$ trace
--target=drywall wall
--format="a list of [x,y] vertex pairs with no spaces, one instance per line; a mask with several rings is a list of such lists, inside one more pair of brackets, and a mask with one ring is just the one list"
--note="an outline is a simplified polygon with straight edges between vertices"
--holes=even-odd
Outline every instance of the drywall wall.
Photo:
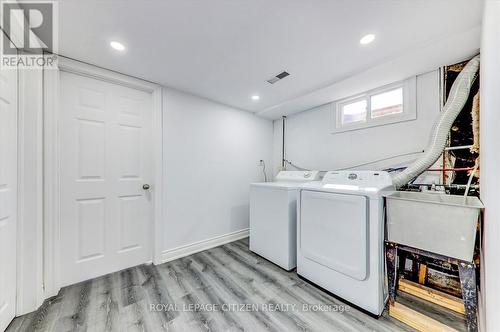
[[[334,134],[330,134],[331,104],[327,104],[310,110],[287,117],[286,124],[286,159],[303,168],[325,170],[332,170],[351,166],[396,155],[422,151],[427,144],[432,125],[438,115],[440,102],[439,89],[439,70],[417,75],[417,120],[409,121]],[[274,135],[273,170],[275,174],[280,164],[281,158],[281,120],[275,120],[274,125]],[[361,168],[368,169],[375,169],[389,166],[409,160],[415,159],[416,155],[377,163]]]
[[259,159],[264,159],[269,166],[272,156],[272,148],[273,126],[272,121],[260,118],[246,111],[242,111],[174,90],[164,89],[164,162],[165,168],[164,189],[164,200],[163,251],[170,251],[180,247],[243,230],[248,228],[249,208],[249,183],[263,180],[262,168],[258,166]]
[[500,37],[500,1],[489,0],[485,2],[481,51],[481,116],[480,121],[481,163],[480,167],[481,177],[481,199],[485,206],[483,238],[483,256],[481,262],[482,274],[481,291],[482,299],[480,308],[486,308],[484,316],[484,310],[480,310],[480,318],[486,318],[485,322],[481,319],[481,331],[500,331],[500,283],[500,264],[497,256],[500,251],[500,207],[498,203],[500,199],[500,175],[499,171],[500,153],[498,146],[500,139],[499,125],[500,121]]

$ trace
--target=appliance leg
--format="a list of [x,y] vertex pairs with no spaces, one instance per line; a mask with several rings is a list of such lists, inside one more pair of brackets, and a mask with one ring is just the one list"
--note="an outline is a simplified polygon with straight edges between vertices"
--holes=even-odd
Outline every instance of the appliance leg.
[[386,262],[388,278],[389,305],[393,305],[396,297],[397,279],[397,248],[392,244],[387,244],[386,249]]
[[463,301],[464,301],[465,311],[468,332],[478,331],[477,320],[477,293],[476,276],[475,267],[473,263],[469,263],[459,262],[458,267],[460,279]]

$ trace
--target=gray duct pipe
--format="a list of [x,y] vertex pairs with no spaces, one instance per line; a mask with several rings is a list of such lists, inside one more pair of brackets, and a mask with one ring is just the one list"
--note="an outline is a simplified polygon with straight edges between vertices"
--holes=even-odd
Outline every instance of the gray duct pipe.
[[393,178],[393,183],[396,188],[403,186],[426,170],[437,161],[444,149],[447,141],[448,134],[456,118],[459,114],[467,101],[474,78],[479,68],[480,59],[479,55],[471,59],[460,73],[454,82],[450,91],[449,96],[439,118],[435,123],[432,132],[429,143],[423,155],[403,171]]

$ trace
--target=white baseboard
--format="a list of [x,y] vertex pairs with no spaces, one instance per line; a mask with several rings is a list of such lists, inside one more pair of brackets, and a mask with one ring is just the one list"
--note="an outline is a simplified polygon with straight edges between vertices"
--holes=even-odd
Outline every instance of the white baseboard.
[[234,232],[211,238],[175,248],[162,251],[160,257],[160,264],[174,260],[180,258],[215,247],[244,238],[249,236],[249,228],[245,229]]

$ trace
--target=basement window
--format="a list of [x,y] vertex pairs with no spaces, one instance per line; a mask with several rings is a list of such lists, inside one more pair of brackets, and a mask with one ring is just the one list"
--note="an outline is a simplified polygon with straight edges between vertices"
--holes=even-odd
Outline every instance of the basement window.
[[386,92],[380,93],[370,96],[371,116],[372,119],[387,116],[403,113],[403,90],[402,86],[397,88]]
[[356,101],[350,101],[341,105],[340,109],[341,113],[341,117],[342,125],[348,125],[354,123],[361,122],[365,122],[367,117],[367,100],[363,99]]
[[404,81],[392,84],[337,101],[333,103],[332,120],[333,123],[332,128],[332,133],[354,130],[412,120],[416,119],[416,78],[411,78]]

